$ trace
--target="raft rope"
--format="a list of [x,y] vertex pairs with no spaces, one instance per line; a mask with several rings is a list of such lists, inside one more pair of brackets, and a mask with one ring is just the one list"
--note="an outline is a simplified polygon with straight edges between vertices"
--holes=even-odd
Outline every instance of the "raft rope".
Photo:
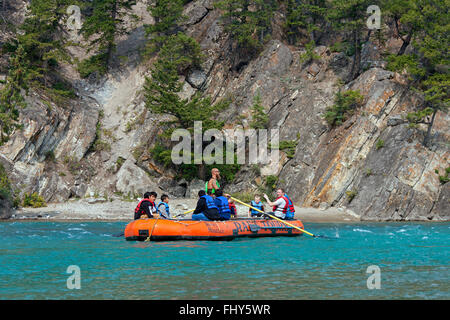
[[159,219],[159,216],[157,217],[152,229],[150,234],[145,241],[145,242],[149,242],[151,238],[152,234]]
[[233,197],[230,198],[237,202],[255,210],[268,216],[287,225],[292,227],[296,229],[313,237],[321,237],[316,235],[315,235],[299,227],[289,223],[285,221],[267,213],[260,210]]

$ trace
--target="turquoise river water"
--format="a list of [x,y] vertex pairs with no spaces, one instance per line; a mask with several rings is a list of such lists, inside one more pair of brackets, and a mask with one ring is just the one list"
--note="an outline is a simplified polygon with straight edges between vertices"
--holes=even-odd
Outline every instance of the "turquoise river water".
[[[341,224],[305,224],[305,229],[316,234],[326,235],[334,239],[313,238],[306,235],[292,238],[244,238],[226,241],[129,242],[124,239],[111,236],[124,230],[126,222],[60,222],[17,221],[0,223],[0,299],[269,299],[273,300],[286,299],[450,299],[449,255],[450,223],[363,223]],[[68,282],[73,283],[75,272],[66,273],[71,264],[79,267],[80,289],[68,289]],[[368,267],[374,265],[379,268],[380,274],[367,273]],[[373,279],[379,279],[379,289],[368,289],[368,283],[375,286],[377,282]]]

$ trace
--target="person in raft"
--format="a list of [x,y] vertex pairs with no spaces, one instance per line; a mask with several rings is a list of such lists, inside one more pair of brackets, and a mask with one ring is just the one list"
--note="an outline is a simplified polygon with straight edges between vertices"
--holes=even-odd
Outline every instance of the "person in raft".
[[276,192],[277,192],[277,199],[273,202],[271,202],[266,194],[264,194],[264,197],[267,202],[269,206],[273,206],[273,210],[272,214],[277,217],[282,219],[286,219],[286,215],[288,211],[289,207],[289,200],[285,197],[284,193],[285,194],[283,189],[279,188]]
[[[286,213],[286,217],[285,220],[294,220],[295,210],[293,203],[286,193],[284,193],[284,195],[287,198],[288,202],[288,209]],[[284,191],[285,190],[281,189],[282,190]]]
[[220,214],[221,220],[230,220],[231,216],[231,211],[229,205],[228,199],[224,195],[222,190],[218,188],[215,192],[216,198],[215,196],[214,202],[218,209]]
[[161,197],[161,202],[159,202],[156,209],[159,214],[160,218],[166,219],[170,219],[170,208],[168,202],[169,204],[169,196],[165,194],[164,193]]
[[220,186],[218,181],[221,177],[220,178],[220,173],[219,169],[215,168],[214,167],[211,171],[211,175],[212,175],[211,179],[205,184],[205,192],[211,191],[212,195],[215,195],[215,191],[218,189],[220,189]]
[[236,206],[233,199],[231,199],[231,196],[227,196],[228,201],[230,210],[231,212],[231,216],[234,218],[238,217],[237,216],[237,211]]
[[157,196],[157,193],[152,191],[153,192],[146,192],[143,197],[143,198],[138,204],[136,208],[135,207],[134,220],[136,220],[142,218],[151,218],[153,217],[153,213],[157,212],[156,211],[155,201]]
[[[260,198],[260,196],[256,195],[255,194],[254,200],[251,201],[250,205],[255,208],[261,210],[259,211],[264,211],[264,206],[261,201]],[[257,211],[257,210],[250,208],[249,209],[249,217],[259,217],[263,215],[262,213]]]
[[198,192],[199,199],[197,203],[196,209],[194,211],[192,215],[192,220],[202,220],[206,221],[215,220],[221,220],[219,210],[215,204],[211,194],[207,194],[203,189]]

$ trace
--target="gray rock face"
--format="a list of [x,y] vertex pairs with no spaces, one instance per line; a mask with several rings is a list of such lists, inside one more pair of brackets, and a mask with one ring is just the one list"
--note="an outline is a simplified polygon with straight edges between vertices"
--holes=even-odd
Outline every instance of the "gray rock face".
[[190,73],[186,80],[189,84],[195,88],[200,89],[205,82],[207,77],[205,73],[203,71],[199,70],[195,70],[191,73]]
[[132,160],[128,159],[122,166],[116,176],[117,177],[117,181],[115,186],[117,191],[121,192],[124,194],[138,195],[142,195],[148,191],[154,191],[158,193],[158,194],[162,194],[162,190],[156,185],[155,181],[151,180],[147,173],[142,169],[134,164]]
[[184,24],[188,26],[193,25],[199,23],[208,13],[211,8],[212,10],[211,6],[210,1],[206,0],[203,0],[199,1],[193,1],[188,4],[184,11],[184,14],[189,17],[187,22]]
[[[213,10],[213,0],[187,2],[184,12],[189,18],[183,26],[188,35],[197,39],[206,57],[200,68],[187,75],[182,97],[189,98],[199,90],[216,102],[226,97],[232,97],[232,104],[219,117],[230,128],[241,124],[247,128],[252,119],[251,110],[255,95],[260,94],[262,104],[269,117],[269,128],[278,128],[281,141],[300,139],[291,154],[281,149],[279,161],[255,167],[243,166],[232,184],[225,188],[227,192],[255,191],[271,171],[278,175],[278,185],[284,187],[297,205],[325,208],[329,206],[345,207],[361,216],[361,220],[449,220],[449,183],[441,185],[435,171],[444,172],[450,158],[448,122],[450,117],[438,112],[433,130],[434,142],[430,149],[422,147],[423,130],[407,128],[402,116],[421,103],[415,95],[404,91],[405,80],[400,75],[384,70],[381,48],[369,41],[362,47],[361,75],[341,90],[359,90],[365,97],[364,104],[341,126],[331,129],[323,119],[326,108],[333,105],[339,79],[347,77],[352,60],[343,53],[332,53],[323,45],[314,50],[321,58],[303,67],[299,61],[299,47],[289,46],[276,38],[268,42],[257,57],[235,56],[234,48],[221,23],[219,10]],[[145,109],[141,92],[149,66],[140,66],[139,49],[145,44],[146,38],[141,25],[119,40],[116,56],[125,54],[130,60],[126,68],[117,62],[113,73],[92,87],[82,80],[78,82],[80,97],[63,107],[43,103],[43,98],[32,92],[27,100],[29,106],[20,112],[23,130],[18,130],[5,145],[0,147],[0,158],[15,186],[23,185],[22,192],[39,192],[48,201],[64,201],[70,197],[82,197],[90,191],[98,191],[102,194],[113,191],[142,196],[143,192],[155,190],[160,196],[163,192],[172,196],[197,198],[197,193],[205,187],[205,181],[176,182],[172,171],[156,166],[148,151],[160,130],[158,123],[165,117],[152,114]],[[98,110],[104,110],[102,130],[109,132],[110,150],[90,151],[97,134]],[[69,173],[64,162],[67,156],[74,160],[75,170]],[[55,164],[51,166],[44,161],[49,152],[54,154]],[[117,172],[116,160],[120,157],[126,160]],[[0,215],[9,210],[0,202]],[[101,172],[88,173],[88,165]],[[127,124],[133,122],[132,129],[127,131]],[[141,9],[147,5],[138,1]]]
[[3,198],[3,197],[0,193],[0,219],[7,219],[11,217],[14,212],[10,200],[8,199]]
[[199,180],[200,179],[195,179],[191,181],[186,191],[186,197],[193,198],[195,199],[198,198],[198,191],[201,190],[205,190],[205,181]]

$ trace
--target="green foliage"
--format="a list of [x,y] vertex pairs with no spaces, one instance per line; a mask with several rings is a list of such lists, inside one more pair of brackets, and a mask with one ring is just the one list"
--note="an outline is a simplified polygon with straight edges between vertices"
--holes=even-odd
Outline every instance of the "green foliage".
[[265,109],[262,105],[261,97],[259,93],[254,97],[254,103],[251,109],[252,116],[252,120],[250,123],[250,127],[254,129],[267,129],[268,127],[269,121],[269,117],[267,113],[266,114]]
[[305,47],[306,51],[306,52],[301,55],[300,56],[300,62],[303,63],[308,63],[315,60],[319,60],[320,58],[321,57],[314,52],[315,46],[315,45],[314,41],[309,41],[311,42],[307,43]]
[[126,160],[125,158],[119,156],[116,161],[116,172],[119,171],[123,164]]
[[59,24],[65,13],[69,0],[34,0],[29,3],[25,19],[20,28],[21,32],[17,33],[15,37],[4,44],[2,53],[9,57],[8,73],[5,85],[0,91],[0,145],[6,141],[13,130],[19,127],[17,122],[20,109],[26,106],[24,96],[30,88],[39,89],[45,92],[56,103],[61,104],[67,98],[73,97],[73,90],[64,83],[57,74],[59,62],[70,60],[64,45],[64,41],[59,34],[60,29]]
[[326,21],[325,19],[327,7],[327,1],[323,0],[307,0],[305,1],[289,0],[286,3],[286,18],[283,26],[288,39],[291,44],[296,44],[302,33],[302,31],[306,31],[310,36],[310,43],[315,41],[315,33],[322,31]]
[[355,51],[353,58],[352,66],[348,81],[355,79],[360,73],[363,32],[367,32],[366,19],[367,21],[367,15],[366,11],[369,5],[379,5],[381,1],[367,0],[354,0],[350,1],[346,0],[335,0],[331,2],[331,6],[327,11],[327,19],[330,23],[334,31],[339,31],[346,35],[348,41],[351,41]]
[[81,168],[81,164],[74,156],[70,156],[66,155],[64,158],[63,162],[67,165],[69,171],[72,175],[76,175]]
[[387,59],[388,64],[387,69],[391,71],[396,71],[400,72],[404,71],[408,72],[411,76],[420,77],[425,75],[425,71],[420,65],[419,59],[416,54],[410,54],[408,55],[389,55]]
[[5,169],[1,163],[0,164],[0,198],[2,199],[6,199],[7,201],[11,201],[11,197],[12,189],[11,184]]
[[82,61],[78,64],[78,71],[80,74],[81,78],[86,78],[91,74],[97,73],[100,76],[106,74],[107,70],[107,54],[103,53],[101,53],[92,56]]
[[258,52],[262,49],[262,45],[267,41],[270,36],[271,30],[271,23],[276,5],[276,1],[272,0],[221,0],[215,3],[215,6],[223,11],[222,18],[225,28],[237,45],[238,48],[252,55]]
[[46,207],[47,205],[45,201],[42,196],[41,196],[37,193],[34,193],[30,194],[24,194],[24,197],[22,202],[22,206],[25,207],[31,207],[35,208]]
[[364,96],[361,95],[359,91],[347,90],[349,91],[342,92],[339,90],[336,94],[334,104],[333,106],[327,108],[324,117],[328,124],[332,126],[337,126],[342,124],[350,116],[354,113],[355,109],[363,105],[364,100]]
[[[266,194],[270,197],[277,187],[277,183],[279,182],[278,177],[273,175],[269,175],[264,177],[263,182],[262,184],[258,186],[257,191],[260,194]],[[250,199],[253,200],[253,199],[254,198]]]
[[90,148],[89,147],[89,151],[110,151],[111,149],[111,145],[107,142],[102,140],[102,126],[101,122],[104,115],[103,110],[100,110],[98,120],[96,126],[96,134],[93,142]]
[[355,198],[358,193],[356,189],[354,189],[350,190],[346,191],[346,192],[348,203],[352,203],[350,202]]
[[231,195],[232,197],[237,199],[240,200],[245,203],[250,203],[253,199],[254,201],[255,193],[251,191],[243,191],[245,192],[240,192],[232,193]]
[[347,41],[336,41],[330,48],[331,52],[343,52],[348,56],[353,56],[355,53],[355,48],[353,44]]
[[445,171],[444,175],[440,175],[438,169],[435,170],[436,174],[438,174],[439,178],[439,180],[442,185],[450,181],[450,176],[449,178],[450,172],[450,166],[446,168]]
[[100,74],[106,69],[108,69],[108,64],[116,47],[115,39],[117,36],[126,34],[126,29],[123,23],[125,16],[130,15],[131,6],[137,3],[135,0],[93,0],[92,3],[83,3],[85,9],[91,9],[91,14],[85,20],[80,31],[86,40],[90,40],[88,52],[94,50],[98,53],[93,57],[89,58],[87,62],[81,63],[79,67],[81,76],[85,76],[97,70]]
[[224,108],[224,102],[212,105],[209,97],[202,97],[200,93],[195,94],[191,99],[181,99],[178,93],[181,92],[183,84],[179,79],[179,75],[185,73],[191,68],[198,65],[201,59],[200,48],[197,42],[193,39],[182,34],[177,34],[169,37],[161,49],[157,60],[152,67],[152,78],[146,78],[144,89],[146,101],[146,106],[152,111],[159,114],[168,114],[173,115],[176,119],[176,124],[181,127],[187,129],[193,128],[194,121],[203,121],[203,131],[212,128],[222,128],[223,122],[215,120],[214,116]]
[[48,151],[45,155],[45,161],[51,162],[55,162],[55,155],[53,150]]
[[145,26],[145,29],[147,36],[152,36],[147,47],[147,52],[150,53],[158,52],[162,47],[170,36],[175,35],[181,31],[180,24],[188,18],[182,15],[183,9],[183,0],[156,0],[153,4],[147,8],[151,15],[155,20],[154,24]]
[[376,143],[376,150],[378,150],[382,148],[382,146],[383,148],[385,144],[384,140],[380,139],[378,139]]
[[433,109],[428,107],[428,108],[423,109],[416,112],[412,112],[408,113],[406,118],[409,123],[414,124],[423,123],[425,120],[425,118],[433,114]]
[[390,10],[394,20],[400,22],[399,32],[402,33],[403,28],[410,39],[403,39],[403,41],[411,42],[414,50],[412,54],[404,55],[402,51],[396,56],[389,56],[389,69],[395,71],[406,71],[414,85],[414,90],[423,96],[424,102],[418,111],[408,114],[407,120],[413,125],[420,123],[425,123],[429,127],[422,143],[426,146],[429,141],[436,111],[448,112],[450,85],[450,75],[448,71],[450,60],[448,49],[450,42],[450,19],[448,13],[448,1],[444,0],[431,1],[421,0],[410,1],[406,0],[395,0],[395,6]]
[[[234,178],[236,174],[242,165],[236,164],[236,160],[237,156],[234,154],[235,159],[234,164],[225,164],[225,160],[226,155],[224,154],[223,164],[203,164],[205,172],[210,172],[214,168],[218,168],[222,179],[222,188],[223,184],[230,183]],[[199,174],[200,165],[193,164],[193,154],[192,157],[192,164],[182,164],[177,167],[178,171],[178,177],[189,181],[195,178],[198,178]]]
[[154,159],[158,162],[163,164],[166,168],[169,168],[173,164],[171,156],[171,151],[169,148],[165,147],[159,142],[157,142],[154,147],[150,149],[150,153]]

